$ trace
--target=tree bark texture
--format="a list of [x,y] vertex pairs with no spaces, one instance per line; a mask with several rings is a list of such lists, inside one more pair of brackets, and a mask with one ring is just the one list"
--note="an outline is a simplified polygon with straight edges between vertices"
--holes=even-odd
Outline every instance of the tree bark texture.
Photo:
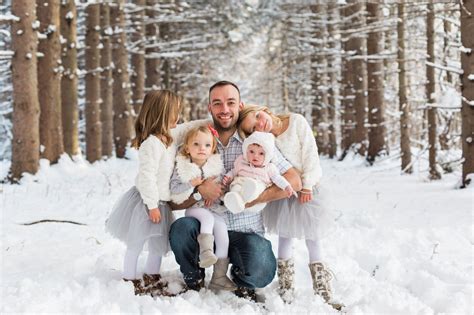
[[131,39],[134,48],[131,57],[131,63],[132,69],[131,74],[132,98],[132,102],[135,115],[138,115],[145,93],[145,16],[145,10],[146,0],[138,0],[134,2],[137,10],[133,15],[132,20],[133,25]]
[[102,142],[101,125],[100,100],[100,52],[99,48],[100,40],[100,5],[95,3],[87,5],[86,12],[86,36],[85,40],[86,46],[85,52],[86,70],[87,71],[85,80],[86,86],[86,105],[85,109],[86,127],[86,159],[92,163],[102,158],[102,150],[101,146]]
[[[337,53],[329,56],[328,65],[329,76],[328,105],[328,119],[329,123],[328,128],[328,156],[333,159],[337,153],[337,144],[335,124],[336,124],[336,112],[337,100],[339,96],[339,91],[337,88],[339,75],[338,70],[340,67],[340,58]],[[332,23],[328,23],[329,47],[330,50],[337,50],[336,39],[336,35],[338,32],[337,25]],[[330,22],[339,20],[339,11],[337,5],[331,2],[328,7]]]
[[[437,140],[437,135],[436,108],[430,105],[436,103],[435,96],[435,86],[436,82],[435,73],[435,68],[431,65],[426,65],[426,75],[427,79],[426,88],[426,97],[428,101],[427,108],[428,132],[429,154],[429,167],[430,179],[440,179],[441,175],[438,171],[436,162]],[[426,25],[427,45],[427,61],[434,65],[435,61],[435,52],[434,11],[433,0],[430,0],[427,6],[427,21]]]
[[461,18],[461,42],[463,47],[468,48],[461,55],[461,62],[464,73],[461,77],[462,103],[461,116],[462,114],[462,132],[461,136],[462,142],[463,160],[463,165],[462,176],[463,186],[473,185],[472,180],[467,179],[469,174],[474,174],[474,81],[472,78],[474,74],[474,1],[471,0],[461,3]]
[[47,159],[52,163],[56,163],[61,155],[64,151],[62,128],[61,99],[61,72],[60,68],[61,64],[60,23],[60,0],[37,0],[37,13],[40,24],[39,31],[44,38],[39,39],[38,50],[42,55],[38,60],[38,78],[39,100],[41,109],[40,118],[40,131],[41,157]]
[[112,156],[114,143],[113,136],[113,85],[112,68],[113,64],[112,59],[112,50],[111,41],[112,29],[110,25],[110,3],[102,3],[100,6],[100,20],[102,39],[101,38],[102,47],[100,55],[100,62],[102,70],[100,80],[100,94],[102,99],[100,116],[102,131],[102,138],[101,142],[102,150],[102,156],[108,157]]
[[[354,99],[355,119],[354,138],[355,152],[362,156],[365,156],[367,145],[367,129],[365,125],[366,121],[367,100],[367,90],[368,86],[367,81],[367,65],[365,60],[361,59],[354,59],[350,61],[353,63],[353,75]],[[366,55],[366,38],[357,34],[351,34],[352,48],[356,51],[356,55]],[[360,2],[357,0],[352,0],[354,13],[359,12],[354,21],[357,25],[365,25],[366,21],[364,13],[365,9],[365,4]]]
[[[312,56],[311,60],[312,68],[312,87],[314,98],[311,115],[313,128],[316,132],[316,141],[320,154],[328,155],[329,140],[328,133],[328,96],[327,85],[328,81],[327,74],[327,62],[325,57],[321,54],[318,56]],[[319,20],[323,21],[323,16],[325,16],[326,10],[323,4],[311,5],[312,13],[316,14],[315,21],[315,30],[314,37],[321,40],[322,39],[327,38],[327,32],[325,24],[316,22]],[[321,43],[313,44],[315,52],[319,51],[322,52],[325,48],[325,41]]]
[[25,0],[18,0],[12,2],[11,10],[13,15],[20,19],[18,22],[14,21],[11,27],[12,49],[14,53],[11,61],[12,71],[13,99],[13,127],[11,175],[13,180],[19,179],[24,172],[35,174],[37,172],[39,164],[39,149],[40,145],[39,130],[39,123],[40,107],[38,97],[37,64],[37,31],[32,27],[36,18],[36,3]]
[[[367,65],[368,81],[368,140],[367,161],[372,164],[377,157],[388,153],[385,138],[386,138],[384,112],[385,114],[384,103],[384,74],[383,59],[376,58],[368,61]],[[383,32],[374,30],[369,33],[367,43],[367,53],[369,57],[378,57],[383,51]],[[382,12],[378,3],[372,2],[367,2],[368,21],[367,25],[382,23]]]
[[398,4],[398,18],[397,27],[398,43],[397,56],[399,73],[398,71],[399,99],[400,129],[400,140],[401,162],[401,171],[407,173],[412,173],[411,158],[410,127],[410,106],[408,102],[407,93],[406,70],[406,65],[405,58],[406,60],[405,47],[405,5],[403,1]]
[[[145,51],[146,61],[146,73],[145,84],[147,90],[157,90],[161,87],[160,76],[160,59],[155,56],[152,56],[152,54],[157,52],[157,48],[152,45],[157,43],[158,37],[159,36],[158,29],[159,27],[157,23],[147,23],[145,28],[147,40],[152,46],[152,47],[146,47]],[[148,20],[153,20],[155,17],[155,11],[152,9],[156,1],[152,0],[147,0],[146,3],[148,8],[145,12]]]
[[114,94],[114,137],[116,156],[120,158],[125,157],[126,148],[131,138],[131,129],[132,125],[130,99],[130,84],[128,70],[128,59],[126,47],[125,21],[124,10],[124,3],[122,0],[118,2],[117,6],[111,7],[111,21],[114,28],[114,33],[112,38],[113,56],[115,67],[113,72],[114,82],[113,88]]
[[60,17],[61,17],[60,26],[63,39],[61,57],[64,70],[61,82],[62,121],[64,151],[70,155],[75,155],[79,153],[78,126],[78,89],[77,66],[77,13],[74,0],[66,0],[61,2]]

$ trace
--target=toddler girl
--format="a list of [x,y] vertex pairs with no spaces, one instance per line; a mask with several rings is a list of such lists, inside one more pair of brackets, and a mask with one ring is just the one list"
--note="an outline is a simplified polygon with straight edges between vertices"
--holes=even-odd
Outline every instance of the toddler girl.
[[[190,130],[185,137],[182,148],[176,159],[176,164],[171,181],[171,200],[177,204],[182,203],[192,195],[197,202],[195,205],[185,211],[185,216],[196,218],[200,223],[200,233],[197,238],[200,248],[199,265],[202,269],[214,265],[214,272],[209,285],[209,289],[232,291],[236,289],[235,284],[226,275],[229,263],[228,252],[229,241],[227,227],[222,214],[225,210],[219,203],[220,201],[203,200],[196,187],[207,179],[213,177],[220,179],[224,171],[224,167],[220,155],[216,153],[217,143],[213,134],[214,130],[209,126],[202,126]],[[216,251],[214,255],[214,240],[216,244]]]

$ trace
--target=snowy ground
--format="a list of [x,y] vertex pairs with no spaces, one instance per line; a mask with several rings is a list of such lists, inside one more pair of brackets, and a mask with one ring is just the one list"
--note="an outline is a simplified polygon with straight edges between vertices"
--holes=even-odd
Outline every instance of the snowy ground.
[[[136,156],[132,153],[129,160],[113,159],[91,165],[79,158],[74,162],[64,156],[58,165],[51,167],[43,161],[38,175],[25,177],[20,185],[3,185],[0,190],[1,202],[1,230],[2,254],[1,275],[2,297],[0,312],[4,313],[203,313],[218,312],[224,314],[259,313],[337,313],[312,294],[306,253],[303,241],[295,245],[296,269],[296,301],[290,305],[284,305],[275,292],[276,280],[263,291],[266,301],[264,306],[240,299],[229,293],[215,294],[207,290],[186,293],[174,298],[137,297],[133,295],[131,287],[121,280],[121,268],[124,246],[104,232],[104,221],[118,196],[132,185],[136,169]],[[335,204],[340,212],[337,233],[323,241],[324,257],[338,279],[333,282],[336,297],[345,303],[347,314],[432,314],[437,313],[472,314],[473,305],[472,237],[474,189],[460,190],[454,189],[460,174],[445,175],[442,181],[430,182],[425,180],[426,171],[410,176],[400,176],[397,160],[388,160],[370,168],[358,159],[342,162],[323,160],[323,168],[327,182],[332,190]],[[175,287],[180,282],[180,275],[174,257],[170,255],[164,259],[162,269],[165,276]],[[48,223],[25,226],[20,224],[42,219],[74,220],[88,225]],[[8,162],[0,162],[2,178],[8,170]],[[276,237],[270,236],[276,250]]]

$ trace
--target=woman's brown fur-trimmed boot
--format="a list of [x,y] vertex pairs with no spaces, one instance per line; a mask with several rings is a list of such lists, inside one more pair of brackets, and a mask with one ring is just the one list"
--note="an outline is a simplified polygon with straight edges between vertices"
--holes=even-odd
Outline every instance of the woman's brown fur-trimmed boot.
[[211,280],[209,284],[209,289],[214,290],[236,291],[237,287],[232,280],[227,277],[227,273],[229,262],[229,258],[219,258],[214,265],[214,269],[213,274]]
[[197,240],[199,244],[200,248],[199,260],[199,265],[201,268],[205,268],[209,267],[217,262],[218,259],[216,255],[215,257],[214,250],[214,236],[211,234],[206,233],[202,233],[198,235]]
[[294,263],[293,259],[284,260],[282,259],[278,259],[278,266],[277,270],[279,289],[278,287],[278,292],[280,296],[285,303],[291,303],[294,298],[294,276],[295,272],[294,267]]
[[309,268],[311,273],[314,293],[321,296],[327,304],[331,305],[335,310],[341,310],[344,305],[341,303],[336,302],[332,300],[332,290],[330,284],[330,282],[333,278],[331,273],[327,267],[321,262],[313,262],[309,264]]

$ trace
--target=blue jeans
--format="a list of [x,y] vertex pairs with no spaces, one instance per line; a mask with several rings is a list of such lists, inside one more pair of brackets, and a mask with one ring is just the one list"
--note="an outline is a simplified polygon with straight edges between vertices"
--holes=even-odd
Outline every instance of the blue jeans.
[[[273,280],[276,270],[276,260],[272,250],[270,241],[257,234],[232,231],[228,231],[229,239],[229,260],[232,265],[231,270],[232,280],[240,287],[244,287],[252,289],[265,287]],[[200,224],[197,219],[190,217],[182,217],[174,222],[171,226],[169,234],[171,248],[180,267],[185,283],[190,286],[193,286],[204,278],[204,269],[199,267],[199,246],[197,241],[197,237],[200,231]]]

